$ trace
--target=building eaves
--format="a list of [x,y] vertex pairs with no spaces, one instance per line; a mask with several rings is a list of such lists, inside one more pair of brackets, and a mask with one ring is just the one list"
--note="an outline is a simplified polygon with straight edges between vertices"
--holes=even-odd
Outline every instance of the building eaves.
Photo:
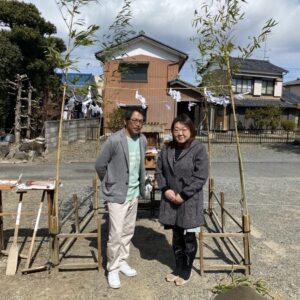
[[[139,41],[146,41],[153,45],[154,45],[166,51],[167,52],[171,53],[180,57],[179,66],[180,70],[188,58],[188,54],[185,53],[175,48],[165,44],[142,33],[139,34],[121,43],[111,46],[109,51],[110,53],[114,51],[114,49],[116,50],[120,47],[124,48],[129,46]],[[103,61],[105,56],[106,52],[105,50],[102,50],[95,53],[95,57],[99,60]]]
[[169,80],[168,83],[170,87],[174,86],[178,86],[178,85],[186,89],[189,89],[201,95],[202,97],[203,95],[201,91],[200,91],[198,87],[192,84],[187,82],[180,79],[171,79],[173,80]]

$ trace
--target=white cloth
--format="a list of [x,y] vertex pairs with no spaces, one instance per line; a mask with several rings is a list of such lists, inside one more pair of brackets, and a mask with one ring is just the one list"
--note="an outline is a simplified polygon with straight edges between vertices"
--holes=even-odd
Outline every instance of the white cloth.
[[225,108],[230,102],[228,98],[229,97],[218,97],[214,96],[212,92],[207,90],[205,86],[204,91],[204,93],[206,97],[208,102],[220,105],[223,105]]
[[135,98],[139,101],[141,102],[143,110],[144,108],[145,110],[147,106],[146,105],[146,100],[143,96],[139,94],[138,90],[136,90]]
[[170,88],[168,94],[175,100],[177,101],[175,102],[180,102],[181,100],[181,93],[179,91],[173,90],[171,89],[173,88]]
[[188,110],[191,111],[191,108],[196,105],[196,103],[189,101],[188,106]]

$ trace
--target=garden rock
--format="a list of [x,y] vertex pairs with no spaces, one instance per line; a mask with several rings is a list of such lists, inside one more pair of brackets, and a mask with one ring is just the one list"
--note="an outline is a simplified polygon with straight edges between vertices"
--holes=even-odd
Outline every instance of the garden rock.
[[8,154],[10,150],[10,147],[8,142],[1,142],[0,145],[0,158],[5,158]]
[[14,158],[20,160],[28,160],[29,156],[26,152],[17,150],[15,153]]

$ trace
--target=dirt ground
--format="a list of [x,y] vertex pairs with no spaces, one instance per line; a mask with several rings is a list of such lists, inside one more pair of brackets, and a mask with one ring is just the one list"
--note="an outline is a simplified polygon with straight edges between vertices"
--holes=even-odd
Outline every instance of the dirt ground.
[[[204,276],[199,276],[199,254],[197,254],[191,281],[186,286],[178,287],[164,281],[164,276],[171,270],[173,263],[171,244],[171,232],[164,230],[157,220],[157,211],[153,218],[149,211],[139,211],[136,225],[136,229],[131,248],[130,264],[138,270],[138,277],[127,278],[121,274],[122,287],[116,291],[108,288],[105,273],[105,244],[107,237],[107,216],[102,210],[101,216],[102,224],[102,239],[103,267],[101,271],[93,270],[58,271],[57,267],[46,271],[22,275],[21,270],[25,264],[25,260],[21,258],[16,276],[5,276],[7,256],[0,257],[0,278],[1,286],[0,299],[108,299],[212,299],[216,296],[210,291],[222,279],[228,277],[228,273],[218,271],[206,272]],[[300,166],[300,152],[298,148],[286,147],[250,146],[242,145],[242,153],[246,161],[253,162],[246,169],[246,189],[249,200],[249,210],[252,222],[251,233],[251,244],[252,276],[253,280],[262,279],[266,280],[270,290],[275,299],[300,299],[299,274],[300,247],[299,240],[299,181],[300,173],[295,175],[281,174],[275,169],[271,170],[271,175],[252,175],[255,164],[261,162],[292,163]],[[215,178],[217,192],[225,190],[226,204],[234,216],[240,218],[239,195],[239,181],[235,175],[229,176],[217,174]],[[83,261],[84,262],[94,262],[96,255],[96,240],[91,238],[85,238],[77,241],[67,254],[62,263]],[[47,210],[45,204],[35,245],[33,266],[43,265],[49,261],[49,252],[47,232]],[[225,245],[219,240],[206,240],[204,256],[207,263],[235,263]],[[90,192],[90,183],[86,182],[67,182],[61,189],[60,199],[64,199],[61,205],[62,218],[72,206],[69,202],[71,193],[77,193],[80,200]],[[92,161],[95,154],[93,144],[85,145],[80,144],[64,148],[63,155],[65,162],[80,161]],[[21,253],[26,254],[28,250],[36,216],[23,216],[21,220],[18,244]],[[214,157],[221,162],[229,163],[234,163],[233,146],[219,145],[214,148]],[[25,196],[22,210],[36,212],[39,204],[40,192],[32,192]],[[12,240],[15,219],[9,216],[4,218],[5,242],[9,250]],[[15,211],[17,204],[16,193],[6,191],[3,196],[5,210]],[[56,159],[53,153],[36,163],[42,167],[44,162],[52,162]],[[92,222],[86,227],[85,232],[94,232],[96,223]],[[214,230],[214,226],[208,218],[204,230]],[[69,222],[62,228],[62,232],[69,232],[73,222]],[[226,228],[234,230],[234,224],[228,220]],[[80,216],[84,215],[89,205],[80,211]]]

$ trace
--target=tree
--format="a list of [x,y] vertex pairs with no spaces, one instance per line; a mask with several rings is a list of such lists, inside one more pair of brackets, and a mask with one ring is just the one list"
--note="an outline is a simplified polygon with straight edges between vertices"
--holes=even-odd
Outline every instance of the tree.
[[107,127],[113,132],[115,132],[120,129],[124,126],[123,119],[124,121],[124,115],[123,110],[119,108],[115,108],[108,116],[109,120],[107,124]]
[[254,127],[257,129],[275,129],[279,127],[281,118],[281,109],[278,105],[277,107],[273,106],[268,106],[270,107],[258,108],[250,109],[246,109],[245,116],[246,119],[252,119],[254,122]]
[[57,32],[55,26],[41,17],[40,13],[34,5],[16,1],[0,1],[0,24],[2,29],[0,31],[0,51],[1,55],[0,74],[0,107],[2,115],[1,121],[8,127],[13,125],[11,116],[14,115],[14,109],[15,97],[7,97],[6,79],[13,80],[16,74],[26,74],[31,84],[37,90],[37,98],[42,98],[43,100],[40,104],[42,107],[50,91],[56,91],[59,82],[53,71],[56,67],[55,62],[47,57],[45,51],[47,46],[52,45],[60,52],[65,49],[64,43],[61,39],[51,36]]
[[268,20],[257,37],[249,37],[249,43],[244,47],[237,45],[235,42],[234,30],[244,18],[244,14],[241,9],[241,5],[247,2],[244,0],[212,0],[204,2],[199,11],[195,11],[195,17],[193,21],[193,25],[196,30],[196,36],[194,40],[197,44],[200,56],[196,61],[198,74],[202,76],[206,73],[208,65],[218,65],[222,71],[224,69],[226,93],[230,97],[230,101],[233,113],[235,132],[237,139],[237,151],[239,164],[240,178],[242,211],[244,215],[248,215],[248,211],[245,187],[243,165],[239,143],[238,128],[238,124],[235,111],[235,104],[232,89],[232,74],[239,66],[231,66],[231,57],[234,51],[239,51],[239,58],[244,59],[250,57],[254,50],[260,47],[261,43],[264,42],[271,30],[277,23],[272,19]]

